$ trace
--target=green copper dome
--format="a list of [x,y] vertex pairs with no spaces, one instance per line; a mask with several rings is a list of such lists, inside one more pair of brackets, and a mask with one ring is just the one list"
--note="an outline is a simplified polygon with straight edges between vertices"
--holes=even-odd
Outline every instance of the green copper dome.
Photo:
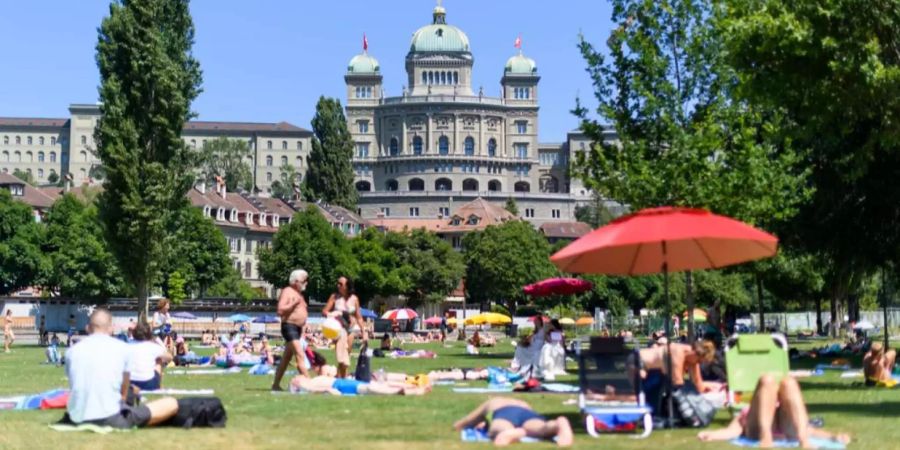
[[357,73],[361,74],[368,73],[376,73],[380,71],[380,67],[377,60],[365,53],[354,56],[348,64],[348,73]]
[[456,27],[446,23],[446,10],[440,4],[433,10],[433,23],[421,28],[414,33],[411,41],[410,52],[470,52],[469,40],[467,36],[463,31]]
[[532,59],[524,56],[520,54],[509,58],[505,66],[505,73],[514,74],[533,74],[537,72],[537,67],[535,61]]

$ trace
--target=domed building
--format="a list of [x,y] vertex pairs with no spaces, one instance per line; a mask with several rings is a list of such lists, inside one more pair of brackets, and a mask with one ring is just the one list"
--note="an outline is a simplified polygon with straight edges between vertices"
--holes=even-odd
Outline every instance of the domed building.
[[382,73],[377,60],[365,51],[350,60],[345,78],[348,98],[346,112],[349,127],[355,142],[356,187],[360,194],[359,211],[364,218],[408,222],[412,219],[448,219],[458,206],[479,198],[502,206],[510,198],[515,198],[521,217],[540,225],[549,222],[573,221],[576,203],[590,199],[590,195],[582,185],[568,176],[570,149],[583,149],[588,141],[577,133],[570,133],[565,143],[543,144],[538,142],[539,119],[539,75],[537,63],[520,52],[507,60],[500,79],[501,97],[488,97],[481,88],[473,89],[472,76],[474,61],[471,44],[465,32],[447,21],[447,11],[440,5],[434,9],[431,23],[413,32],[405,62],[407,81],[400,96],[388,97],[383,94]]

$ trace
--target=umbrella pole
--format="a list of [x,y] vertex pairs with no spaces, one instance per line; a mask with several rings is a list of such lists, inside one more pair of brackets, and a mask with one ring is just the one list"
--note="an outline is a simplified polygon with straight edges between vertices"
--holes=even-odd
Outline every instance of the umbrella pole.
[[[671,329],[671,307],[669,299],[669,277],[667,264],[663,264],[664,279],[665,315],[665,330],[667,339],[666,346],[666,365],[668,376],[666,379],[667,415],[667,420],[666,427],[670,428],[674,427],[674,414],[672,393],[673,395],[672,372],[671,345],[672,340]],[[663,243],[663,250],[665,254],[665,243]]]

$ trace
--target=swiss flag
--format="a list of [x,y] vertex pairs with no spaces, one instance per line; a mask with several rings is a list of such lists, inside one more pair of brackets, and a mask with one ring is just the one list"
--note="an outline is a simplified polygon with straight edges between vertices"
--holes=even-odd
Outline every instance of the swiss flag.
[[365,33],[364,32],[363,41],[363,49],[367,51],[368,47],[368,43],[367,38]]
[[520,49],[521,49],[522,43],[522,41],[521,36],[518,36],[515,41],[515,45],[514,43],[515,48]]

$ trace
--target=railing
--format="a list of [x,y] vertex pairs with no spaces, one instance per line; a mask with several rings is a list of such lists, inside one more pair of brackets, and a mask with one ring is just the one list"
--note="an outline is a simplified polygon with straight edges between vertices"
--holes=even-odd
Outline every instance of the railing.
[[446,94],[431,94],[433,95],[415,96],[389,97],[381,99],[381,103],[385,105],[416,103],[473,103],[489,105],[495,105],[500,106],[505,105],[504,99],[500,98],[479,96],[470,96]]
[[384,155],[376,157],[360,158],[356,157],[352,161],[361,163],[368,162],[388,163],[393,162],[437,161],[468,161],[509,164],[524,163],[540,165],[538,159],[534,158],[523,158],[512,156],[496,156],[474,155],[466,155],[462,153],[458,153],[443,155],[432,153],[424,153],[419,155],[414,154]]
[[412,191],[393,191],[359,192],[360,199],[372,199],[396,197],[400,196],[438,198],[445,197],[476,197],[505,199],[511,197],[519,199],[550,200],[556,201],[577,200],[581,200],[590,199],[589,195],[582,196],[572,193],[542,193],[520,192],[496,191],[440,191],[434,190]]

